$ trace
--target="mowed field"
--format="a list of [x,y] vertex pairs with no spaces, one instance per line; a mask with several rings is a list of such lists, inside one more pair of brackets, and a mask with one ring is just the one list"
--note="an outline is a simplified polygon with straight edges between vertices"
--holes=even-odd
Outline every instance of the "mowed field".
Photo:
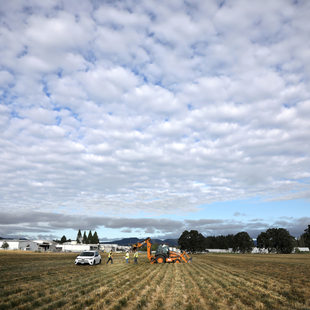
[[106,254],[102,254],[103,258],[103,264],[94,266],[75,266],[74,261],[76,254],[49,253],[32,253],[12,251],[0,251],[0,309],[310,309],[310,254],[275,255],[207,254],[194,255],[192,264],[171,264],[151,265],[144,255],[140,256],[138,266],[132,263],[125,265],[123,255],[116,255],[113,265],[105,265]]

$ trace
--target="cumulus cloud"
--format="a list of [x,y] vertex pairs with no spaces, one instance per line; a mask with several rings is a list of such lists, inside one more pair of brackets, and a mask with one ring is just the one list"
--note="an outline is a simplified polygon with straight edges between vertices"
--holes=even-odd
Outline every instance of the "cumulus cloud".
[[[124,1],[112,3],[85,1],[78,6],[73,2],[34,1],[24,2],[8,2],[1,5],[0,46],[0,209],[45,212],[53,212],[62,207],[66,216],[73,210],[81,214],[88,211],[101,212],[112,219],[121,212],[131,215],[143,212],[151,216],[183,214],[198,210],[199,206],[208,203],[253,197],[271,200],[310,198],[309,191],[310,166],[309,121],[310,110],[309,95],[310,72],[308,32],[310,7],[308,3],[291,1],[251,4],[243,0],[221,3],[217,1],[171,2],[158,6],[157,1]],[[148,222],[150,229],[157,229]],[[135,228],[133,224],[124,229]]]

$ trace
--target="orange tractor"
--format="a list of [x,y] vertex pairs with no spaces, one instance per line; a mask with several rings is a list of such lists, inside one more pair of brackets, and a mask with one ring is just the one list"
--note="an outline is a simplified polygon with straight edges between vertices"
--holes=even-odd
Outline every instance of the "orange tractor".
[[149,237],[142,242],[137,242],[136,244],[132,245],[132,250],[134,251],[146,244],[147,246],[147,256],[151,264],[157,263],[161,264],[162,263],[181,263],[182,260],[186,263],[187,263],[191,262],[192,258],[190,258],[186,252],[179,253],[172,251],[170,251],[168,246],[164,245],[159,245],[156,251],[155,255],[156,256],[152,255],[151,248],[152,245]]

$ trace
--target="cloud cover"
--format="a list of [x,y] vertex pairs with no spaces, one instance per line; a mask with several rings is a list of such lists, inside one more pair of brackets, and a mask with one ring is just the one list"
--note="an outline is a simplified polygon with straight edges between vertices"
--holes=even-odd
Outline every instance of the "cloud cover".
[[130,1],[84,1],[77,6],[74,1],[18,1],[3,3],[0,10],[0,206],[2,211],[9,209],[15,212],[61,212],[68,217],[72,214],[101,214],[112,219],[122,213],[133,218],[142,214],[161,217],[194,212],[203,204],[252,197],[267,199],[309,199],[310,157],[310,98],[309,93],[310,61],[308,36],[310,29],[310,4],[306,1],[281,1],[269,3],[240,1],[229,2],[209,1],[182,2]]
[[[178,238],[184,230],[190,230],[195,229],[204,232],[205,235],[218,235],[235,234],[241,231],[247,231],[251,237],[256,238],[259,233],[273,227],[286,227],[293,236],[299,237],[304,228],[310,220],[310,217],[295,218],[283,217],[271,224],[261,219],[252,219],[246,223],[240,219],[232,218],[230,220],[222,219],[179,220],[142,217],[133,218],[125,217],[85,216],[82,217],[78,215],[49,212],[35,211],[33,212],[21,212],[17,215],[9,212],[0,212],[0,234],[11,236],[18,236],[31,237],[31,234],[38,234],[43,233],[43,236],[50,236],[55,239],[63,231],[67,229],[73,229],[76,233],[79,229],[84,230],[97,230],[101,227],[119,230],[127,233],[145,236],[150,235],[155,235],[163,238]],[[102,236],[102,239],[109,239],[108,236]]]

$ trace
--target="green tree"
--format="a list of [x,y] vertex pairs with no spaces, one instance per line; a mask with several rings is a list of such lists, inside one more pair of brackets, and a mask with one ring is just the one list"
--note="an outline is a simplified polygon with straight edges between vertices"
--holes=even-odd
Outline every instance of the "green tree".
[[185,250],[194,253],[194,252],[203,251],[205,248],[205,237],[200,233],[196,230],[191,230],[190,232],[186,230],[185,230],[180,237],[179,236],[178,243],[179,245],[181,250]]
[[233,251],[236,252],[246,253],[251,252],[253,247],[254,247],[254,243],[252,239],[247,232],[240,232],[233,236]]
[[224,249],[233,248],[233,237],[234,237],[231,233],[230,235],[222,236],[224,235],[216,236],[209,236],[205,238],[205,248],[210,249]]
[[270,248],[270,241],[267,233],[265,232],[263,232],[259,234],[257,238],[257,247],[260,248],[264,248],[269,250]]
[[61,244],[65,243],[67,240],[66,236],[64,235],[63,235],[60,241]]
[[276,232],[275,237],[273,238],[275,242],[274,241],[274,245],[275,247],[277,252],[280,253],[286,254],[291,253],[294,247],[294,237],[290,235],[290,234],[287,229],[282,228],[278,228]]
[[93,239],[92,243],[95,244],[99,244],[99,240],[96,230],[93,236]]
[[225,247],[226,249],[231,248],[233,248],[234,240],[234,235],[232,234],[228,234],[230,235],[225,236],[226,247]]
[[92,244],[93,242],[93,238],[91,230],[90,230],[87,238],[87,242],[88,244]]
[[86,232],[84,231],[82,242],[84,244],[88,244],[87,235],[86,237]]
[[9,244],[5,241],[4,241],[1,247],[1,248],[6,249],[10,248],[9,247]]
[[82,241],[82,237],[81,230],[79,229],[76,240],[78,242],[76,243],[81,243]]
[[303,235],[301,235],[297,240],[297,246],[300,247],[305,247],[306,245],[305,244],[305,240]]
[[307,226],[309,227],[304,230],[306,232],[301,235],[301,236],[303,240],[304,244],[306,247],[310,247],[310,225]]
[[258,247],[262,248],[266,248],[270,252],[276,251],[277,253],[281,253],[286,254],[291,253],[294,247],[294,237],[292,237],[286,229],[282,228],[271,228],[264,232],[263,232],[258,236],[257,241]]
[[206,249],[213,249],[217,248],[217,240],[215,236],[207,236],[205,239],[205,245]]

